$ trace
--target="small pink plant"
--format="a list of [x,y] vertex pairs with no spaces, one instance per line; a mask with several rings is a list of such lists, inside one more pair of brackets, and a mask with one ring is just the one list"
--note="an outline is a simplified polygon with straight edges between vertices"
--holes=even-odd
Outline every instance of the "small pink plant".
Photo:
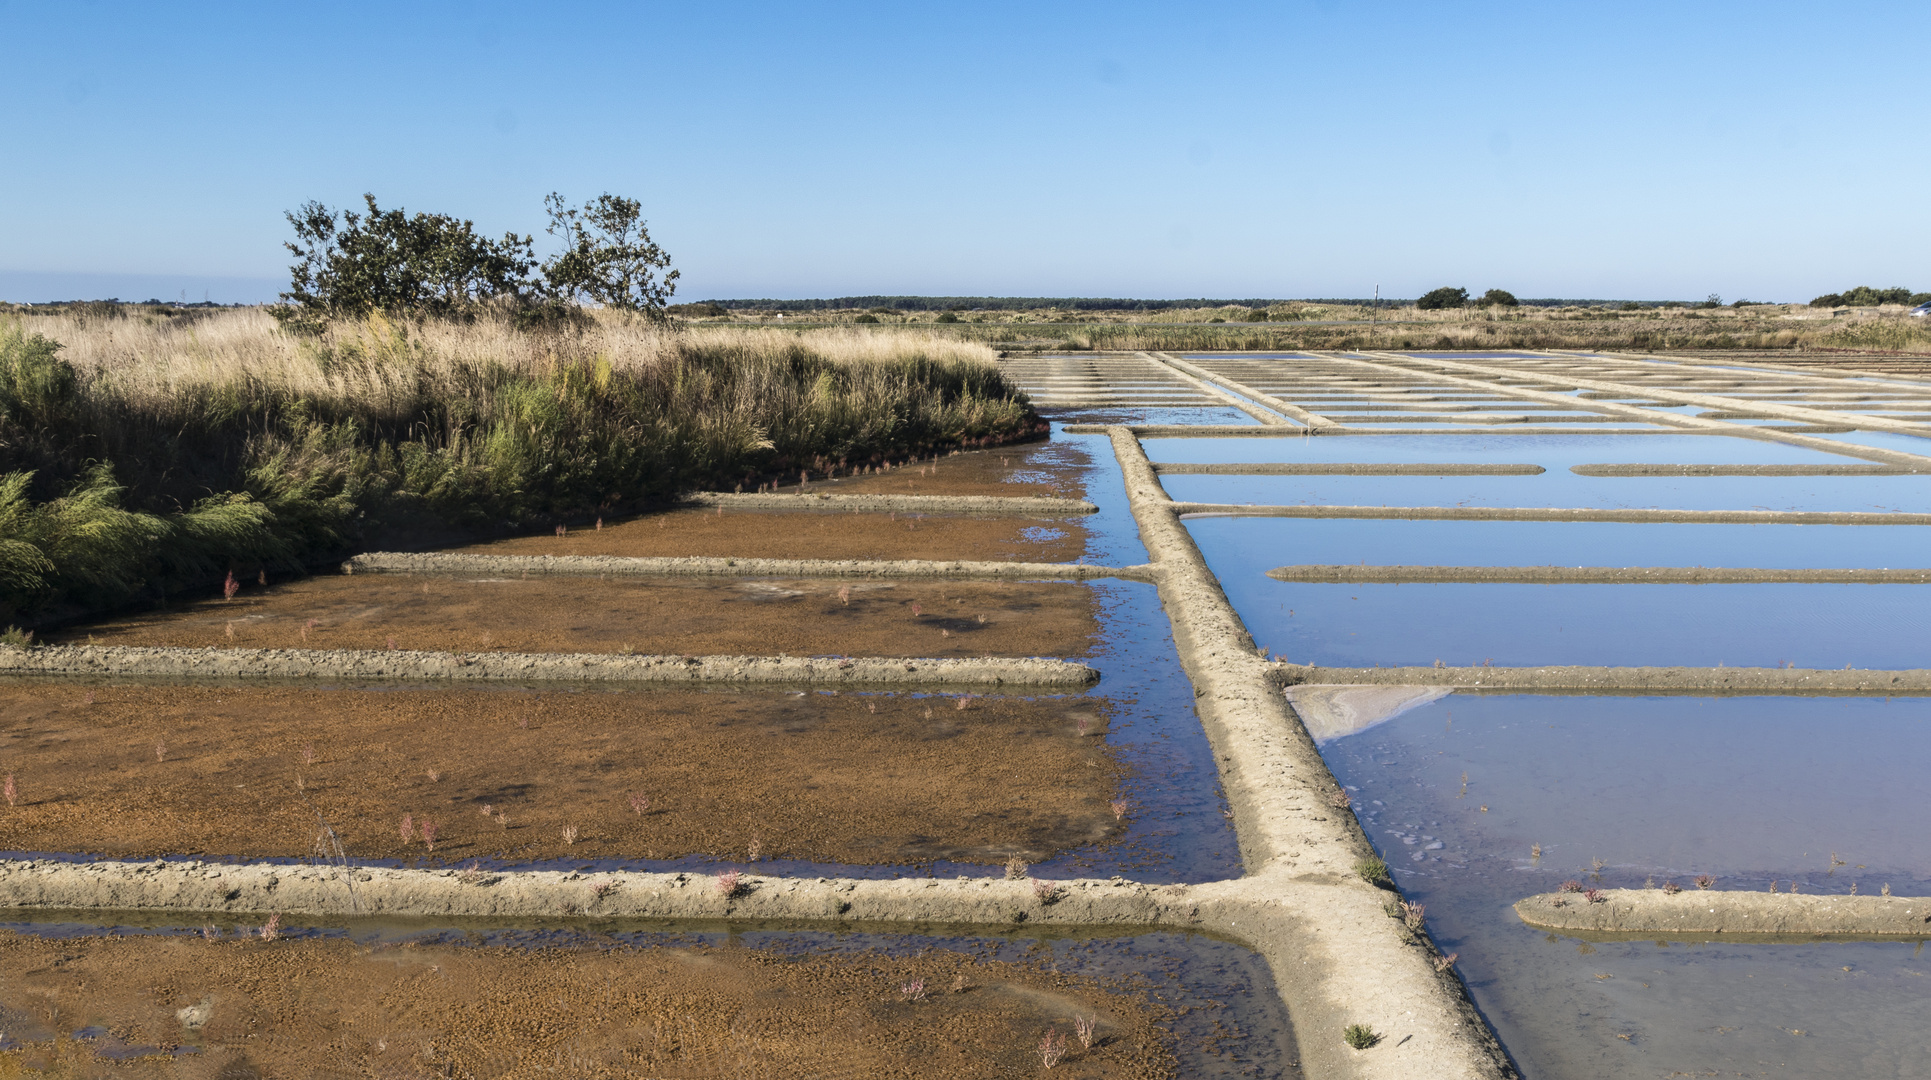
[[1404,923],[1411,929],[1420,929],[1425,923],[1425,905],[1414,901],[1402,901],[1400,906]]
[[96,698],[95,692],[91,690],[85,693],[84,704],[91,705],[95,704]]
[[1699,875],[1693,879],[1697,888],[1701,890],[1706,890],[1711,889],[1714,885],[1716,880],[1714,876],[1706,873]]
[[1458,952],[1453,952],[1436,958],[1434,962],[1436,968],[1438,972],[1445,971],[1452,967],[1457,961],[1459,956]]
[[601,517],[598,517],[595,522],[595,531],[601,531],[603,527],[603,523]]
[[1062,1060],[1066,1052],[1067,1044],[1065,1036],[1057,1032],[1055,1028],[1049,1027],[1048,1031],[1043,1035],[1038,1048],[1043,1067],[1051,1070]]
[[910,604],[910,609],[914,617],[919,617],[922,613],[922,607],[916,603]]
[[265,942],[273,942],[280,936],[281,915],[278,913],[271,916],[269,920],[259,929],[259,937]]
[[1056,883],[1042,879],[1034,879],[1032,885],[1036,900],[1043,905],[1052,903],[1058,898],[1059,887]]
[[302,759],[305,765],[312,765],[315,761],[317,756],[314,744],[311,742],[304,745],[301,754]]
[[555,529],[555,535],[558,537],[563,537],[567,536],[567,526],[563,525],[558,525]]
[[413,842],[415,835],[415,827],[412,815],[406,814],[401,817],[399,825],[399,833],[401,840],[405,843]]
[[441,777],[441,773],[439,770],[431,769],[425,772],[427,779],[432,783],[436,783],[440,781]]
[[1562,882],[1558,890],[1563,893],[1575,893],[1583,891],[1583,887],[1580,882],[1572,879]]
[[480,811],[481,815],[488,818],[494,815],[494,806],[486,803],[481,806]]
[[1076,1016],[1074,1020],[1075,1033],[1084,1049],[1090,1049],[1093,1044],[1096,1031],[1096,1019],[1091,1017]]
[[386,646],[388,650],[395,650],[397,647],[396,640],[391,636],[386,639]]
[[428,851],[433,853],[435,841],[439,830],[435,823],[428,819],[423,819],[419,825],[419,831]]
[[968,694],[956,699],[955,708],[959,711],[965,711],[971,707],[972,696]]
[[1079,736],[1084,737],[1089,733],[1090,725],[1090,720],[1083,716],[1077,719],[1077,731]]
[[220,928],[213,924],[207,924],[201,930],[201,936],[208,941],[215,941],[220,939],[222,935]]
[[926,994],[925,982],[921,979],[912,979],[902,984],[900,990],[905,999],[912,1002],[924,1001]]
[[157,740],[154,746],[155,755],[158,762],[165,762],[167,750],[166,744],[164,740]]
[[232,641],[235,638],[234,623],[230,621],[225,624],[225,636]]
[[1584,891],[1583,896],[1586,902],[1593,904],[1603,902],[1605,898],[1602,890],[1598,888],[1591,888]]
[[635,814],[642,815],[650,809],[650,801],[648,797],[639,793],[631,793],[628,799],[629,805]]
[[733,869],[718,872],[715,879],[717,888],[722,895],[727,898],[735,896],[740,888],[740,872]]
[[568,846],[573,846],[576,841],[578,834],[578,828],[574,825],[567,825],[562,827],[561,832],[561,836],[564,842]]
[[1130,808],[1130,803],[1124,799],[1117,799],[1110,802],[1110,807],[1115,816],[1116,821],[1122,820]]
[[223,586],[224,599],[231,599],[239,592],[240,586],[231,569],[227,574]]
[[17,805],[17,788],[14,774],[10,773],[5,777],[3,793],[8,805],[12,807]]
[[1681,886],[1671,881],[1666,881],[1662,887],[1662,891],[1667,895],[1676,895],[1682,891]]
[[842,604],[848,606],[850,601],[851,593],[851,588],[848,586],[842,586],[837,590],[837,595]]

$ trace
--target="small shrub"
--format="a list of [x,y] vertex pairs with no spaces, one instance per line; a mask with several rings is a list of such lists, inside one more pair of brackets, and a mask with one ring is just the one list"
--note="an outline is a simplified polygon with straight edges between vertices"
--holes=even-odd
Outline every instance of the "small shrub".
[[1092,1049],[1096,1030],[1096,1018],[1077,1015],[1074,1020],[1075,1032],[1083,1049]]
[[1028,874],[1028,863],[1016,854],[1008,860],[1005,866],[1005,880],[1023,880]]
[[1512,293],[1501,289],[1488,289],[1477,302],[1477,306],[1486,307],[1498,306],[1505,307],[1518,307],[1520,302]]
[[1434,964],[1438,972],[1444,972],[1452,968],[1457,961],[1459,956],[1458,951],[1435,957]]
[[1671,881],[1666,881],[1662,887],[1662,891],[1667,895],[1675,896],[1682,891],[1681,886]]
[[435,841],[438,834],[438,828],[433,821],[423,818],[418,827],[420,835],[425,844],[428,851],[433,853]]
[[728,899],[737,895],[741,887],[741,873],[733,868],[718,873],[715,878],[716,887],[722,896]]
[[1373,1030],[1371,1026],[1363,1024],[1350,1024],[1344,1030],[1344,1042],[1356,1051],[1368,1049],[1381,1041],[1382,1036]]
[[1049,905],[1053,903],[1059,898],[1060,888],[1056,883],[1042,879],[1035,879],[1032,884],[1036,900],[1042,905]]
[[1331,806],[1338,809],[1345,809],[1351,807],[1352,799],[1349,793],[1344,788],[1337,788],[1328,794],[1328,801]]
[[1065,1036],[1057,1032],[1055,1028],[1049,1027],[1048,1031],[1043,1035],[1038,1048],[1043,1068],[1052,1069],[1062,1060],[1066,1052],[1067,1044]]
[[30,630],[22,630],[15,626],[9,625],[4,632],[0,632],[0,646],[23,649],[32,647],[34,631]]
[[914,1002],[923,1001],[926,996],[925,982],[921,979],[913,979],[901,984],[900,990],[902,995],[907,1001]]
[[852,321],[859,324],[876,324],[880,321],[876,316],[866,313],[855,317]]
[[1573,879],[1562,882],[1559,888],[1559,892],[1566,893],[1578,893],[1583,891],[1583,885],[1578,881]]
[[1130,804],[1127,800],[1121,799],[1117,799],[1110,802],[1110,807],[1115,816],[1117,822],[1122,820],[1130,808]]
[[1423,310],[1437,310],[1466,307],[1469,303],[1469,295],[1466,288],[1456,287],[1441,287],[1424,294],[1416,303],[1417,308]]
[[1697,888],[1701,890],[1707,890],[1713,888],[1716,881],[1714,876],[1706,873],[1699,875],[1693,879]]
[[1425,922],[1425,905],[1417,902],[1403,900],[1400,905],[1400,911],[1403,922],[1410,930],[1418,930],[1422,928]]
[[1591,888],[1584,891],[1583,896],[1586,902],[1592,904],[1604,902],[1606,898],[1602,890],[1598,888]]
[[3,794],[10,808],[16,806],[18,794],[15,777],[11,772],[5,777],[4,787],[0,789],[0,794]]
[[1388,867],[1384,860],[1375,855],[1355,862],[1354,870],[1365,881],[1381,887],[1389,887],[1392,883]]
[[578,835],[578,828],[574,825],[567,825],[562,827],[561,832],[561,837],[566,846],[573,846],[577,839]]
[[628,796],[628,804],[635,814],[641,815],[648,811],[651,803],[647,796],[635,793]]
[[281,918],[280,914],[274,914],[259,930],[259,937],[265,942],[271,942],[277,940],[281,933],[280,928]]
[[399,825],[399,833],[401,840],[405,843],[411,843],[415,837],[415,829],[412,815],[406,814],[401,817]]

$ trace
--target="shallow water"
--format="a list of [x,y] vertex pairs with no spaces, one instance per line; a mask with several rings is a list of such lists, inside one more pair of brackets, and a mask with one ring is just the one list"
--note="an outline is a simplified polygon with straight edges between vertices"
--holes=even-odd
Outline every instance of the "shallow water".
[[[976,960],[1038,965],[1063,975],[1097,979],[1109,987],[1149,993],[1172,1014],[1164,1028],[1173,1035],[1179,1077],[1299,1077],[1295,1037],[1268,966],[1258,955],[1239,945],[1205,935],[1163,932],[1132,934],[1056,931],[1003,934],[840,932],[606,920],[550,925],[421,920],[401,922],[303,920],[285,919],[281,933],[290,939],[346,937],[364,945],[430,947],[494,946],[534,950],[634,948],[757,950],[797,959],[846,958],[861,963],[868,957],[916,958],[946,952],[964,953]],[[0,923],[5,930],[68,939],[105,935],[200,936],[203,925],[136,915],[116,925],[91,922],[81,913],[73,922],[55,918]],[[300,1022],[260,1033],[269,1040],[310,1038],[320,1015],[337,1010],[375,1026],[362,1033],[373,1039],[395,1025],[394,1037],[432,1035],[413,1027],[406,1015],[354,1002],[311,1001]],[[282,975],[277,993],[303,995],[300,972]],[[223,937],[245,936],[256,928],[221,919],[216,925]],[[583,1017],[562,1017],[562,1029]],[[701,1016],[709,1002],[691,1006]],[[383,964],[380,952],[367,962]],[[82,1038],[99,1038],[90,1028]],[[1059,1025],[1070,1030],[1070,1016]]]
[[1626,888],[1713,872],[1720,888],[1764,889],[1772,877],[1808,892],[1875,891],[1885,882],[1906,896],[1931,892],[1931,836],[1914,825],[1926,755],[1931,754],[1931,699],[1622,697],[1455,694],[1322,748],[1335,775],[1354,792],[1363,823],[1408,897],[1426,905],[1428,928],[1445,952],[1459,952],[1458,971],[1529,1078],[1700,1075],[1887,1077],[1928,1075],[1921,1000],[1931,967],[1918,942],[1754,944],[1737,941],[1585,941],[1529,928],[1508,909],[1514,901],[1572,878],[1593,882],[1592,861],[1601,858],[1600,884]]
[[1226,584],[1286,564],[1449,565],[1676,566],[1803,568],[1914,568],[1931,566],[1931,549],[1919,528],[1903,526],[1672,523],[1652,524],[1585,522],[1465,521],[1205,517],[1187,519],[1186,526]]
[[1169,438],[1147,441],[1146,451],[1151,461],[1198,463],[1333,463],[1337,462],[1392,463],[1435,462],[1537,464],[1554,473],[1565,473],[1573,465],[1599,463],[1807,464],[1865,464],[1869,462],[1777,442],[1722,435],[1648,434],[1637,436],[1592,433],[1540,435],[1480,434],[1460,435],[1343,435],[1299,436],[1268,439]]
[[1699,510],[1740,510],[1931,513],[1931,475],[1768,477],[1581,477],[1565,468],[1534,476],[1264,476],[1175,474],[1160,477],[1164,488],[1176,501],[1229,504],[1481,507],[1648,508]]
[[[1193,519],[1187,523],[1234,607],[1258,643],[1293,662],[1346,667],[1464,665],[1752,666],[1931,668],[1931,586],[1807,584],[1394,584],[1281,582],[1264,575],[1280,564],[1415,564],[1438,559],[1442,565],[1715,565],[1701,549],[1632,551],[1600,536],[1587,547],[1556,531],[1594,528],[1573,523],[1269,522],[1274,525],[1355,525],[1357,530],[1243,529],[1252,519]],[[1821,529],[1868,533],[1910,532],[1903,528],[1788,526],[1611,526],[1622,530]],[[1396,537],[1387,525],[1462,525],[1431,545],[1427,529]],[[1807,561],[1781,557],[1732,564],[1805,566]],[[1822,543],[1810,553],[1827,564],[1843,554]],[[1545,527],[1515,532],[1520,524]]]

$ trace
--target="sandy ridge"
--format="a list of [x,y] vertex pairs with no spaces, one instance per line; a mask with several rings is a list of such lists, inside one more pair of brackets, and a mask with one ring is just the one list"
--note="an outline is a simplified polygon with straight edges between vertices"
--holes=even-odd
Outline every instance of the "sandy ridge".
[[1514,904],[1514,911],[1528,924],[1542,928],[1612,933],[1899,936],[1931,938],[1931,897],[1820,895],[1687,889],[1674,895],[1659,889],[1604,889],[1595,903],[1580,893],[1552,893],[1530,896]]
[[1142,581],[1152,580],[1149,566],[1115,567],[1097,565],[984,561],[767,559],[714,557],[504,556],[457,553],[380,552],[357,555],[342,563],[344,573],[530,574],[534,575],[676,577],[895,578],[1082,580],[1113,578]]
[[498,680],[876,685],[1041,686],[1078,688],[1098,682],[1098,672],[1082,664],[1046,658],[983,659],[841,658],[742,656],[632,656],[601,654],[452,653],[399,650],[204,649],[159,647],[51,646],[30,649],[0,648],[0,673],[66,676],[196,678],[299,678],[484,681]]
[[685,505],[754,510],[939,513],[963,513],[1047,517],[1055,517],[1098,513],[1098,506],[1083,500],[1036,496],[920,495],[701,492],[686,495],[679,501]]
[[1931,669],[1828,670],[1824,669],[1557,666],[1534,668],[1480,667],[1335,668],[1285,663],[1275,664],[1276,676],[1284,686],[1309,684],[1447,686],[1466,689],[1534,689],[1712,691],[1773,693],[1816,692],[1907,694],[1931,692]]

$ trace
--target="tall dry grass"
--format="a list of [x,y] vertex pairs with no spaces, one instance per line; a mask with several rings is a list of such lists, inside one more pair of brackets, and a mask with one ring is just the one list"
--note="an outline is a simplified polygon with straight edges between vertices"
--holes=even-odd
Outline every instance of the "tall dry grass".
[[[916,330],[791,332],[753,327],[678,330],[607,314],[532,333],[501,322],[415,323],[376,318],[333,325],[315,338],[292,335],[258,309],[185,317],[137,308],[91,308],[0,321],[0,474],[0,541],[28,546],[0,549],[0,599],[19,609],[64,598],[93,605],[121,600],[139,583],[188,581],[238,563],[287,565],[356,546],[377,526],[409,519],[440,528],[514,528],[653,505],[695,488],[722,487],[1033,436],[1041,422],[993,363],[990,348]],[[71,573],[98,518],[102,566],[111,572]]]

